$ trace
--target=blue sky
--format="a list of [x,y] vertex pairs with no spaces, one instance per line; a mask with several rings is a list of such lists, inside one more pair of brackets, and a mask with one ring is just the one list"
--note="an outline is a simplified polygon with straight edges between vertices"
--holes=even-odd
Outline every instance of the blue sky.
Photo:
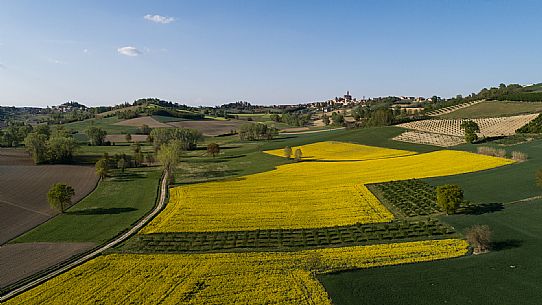
[[325,99],[341,95],[348,89],[356,97],[398,95],[429,96],[436,94],[445,97],[476,92],[483,87],[513,82],[524,84],[542,82],[542,1],[290,1],[270,0],[266,1],[51,1],[0,0],[0,105],[46,106],[74,100],[89,105],[110,105],[145,97],[154,97],[194,105],[213,105],[241,100],[259,104],[297,103]]

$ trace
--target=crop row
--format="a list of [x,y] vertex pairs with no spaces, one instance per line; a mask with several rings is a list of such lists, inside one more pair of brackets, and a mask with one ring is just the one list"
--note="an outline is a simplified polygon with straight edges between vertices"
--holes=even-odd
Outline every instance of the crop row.
[[430,218],[415,221],[403,220],[394,221],[389,223],[359,224],[348,226],[308,229],[287,229],[215,232],[188,232],[158,233],[138,235],[131,239],[121,250],[129,252],[191,252],[246,250],[296,250],[303,248],[334,246],[348,246],[406,239],[448,236],[455,233],[452,228],[436,220]]
[[398,209],[400,213],[407,217],[424,216],[443,212],[436,203],[436,192],[434,187],[418,179],[410,179],[408,180],[394,181],[369,185],[368,189],[376,190],[374,193],[381,201]]

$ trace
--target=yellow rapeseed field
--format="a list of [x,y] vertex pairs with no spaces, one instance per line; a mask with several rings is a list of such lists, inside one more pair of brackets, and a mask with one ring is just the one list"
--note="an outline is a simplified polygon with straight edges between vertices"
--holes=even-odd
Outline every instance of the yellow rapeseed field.
[[331,304],[328,296],[321,284],[314,278],[314,272],[320,272],[356,268],[361,268],[427,261],[460,256],[466,254],[467,244],[464,240],[449,239],[391,244],[310,250],[296,252],[185,254],[114,254],[102,256],[86,263],[8,301],[6,304],[224,304]]
[[[371,148],[371,155],[380,157],[362,161],[302,162],[283,165],[272,171],[241,177],[234,180],[203,183],[172,188],[168,207],[145,228],[142,233],[194,231],[221,231],[290,228],[306,228],[365,223],[388,222],[394,217],[364,185],[368,183],[459,174],[488,169],[512,163],[510,160],[465,152],[444,150],[429,153],[385,158],[386,154],[393,156],[397,151],[382,148],[382,153],[377,152],[378,148]],[[352,144],[345,144],[350,152]],[[359,151],[370,150],[364,147]],[[342,144],[330,144],[338,147]],[[356,158],[352,155],[349,159]]]
[[[303,157],[301,158],[304,160],[342,160],[359,161],[376,159],[403,156],[417,154],[414,152],[376,147],[349,143],[331,141],[319,142],[301,146],[291,147],[293,152],[297,149],[301,149]],[[266,153],[282,157],[284,157],[284,149],[277,149],[264,152]]]

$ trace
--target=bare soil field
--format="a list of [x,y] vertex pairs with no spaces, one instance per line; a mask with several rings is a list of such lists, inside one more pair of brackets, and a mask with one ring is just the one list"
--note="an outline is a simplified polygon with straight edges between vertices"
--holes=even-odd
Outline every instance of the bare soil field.
[[149,116],[143,116],[145,117],[140,117],[121,121],[114,124],[115,125],[125,126],[140,127],[144,125],[148,125],[151,128],[160,128],[164,127],[165,128],[172,127],[164,123],[162,123],[153,118]]
[[[126,142],[126,135],[120,134],[112,134],[106,136],[106,141],[117,143],[122,143]],[[146,142],[148,137],[148,135],[131,135],[132,142]]]
[[0,247],[0,275],[0,288],[4,287],[33,274],[63,261],[76,254],[90,249],[94,247],[95,243],[23,243],[19,244],[7,244]]
[[98,180],[93,167],[69,165],[45,165],[35,166],[27,155],[22,150],[2,150],[0,157],[0,245],[54,216],[57,212],[50,208],[47,201],[47,192],[52,184],[61,182],[70,184],[75,190],[74,202],[79,201],[94,189]]
[[227,121],[209,120],[192,120],[190,121],[184,121],[172,122],[168,125],[175,127],[189,128],[196,129],[200,131],[206,136],[216,136],[224,134],[230,133],[231,130],[236,130],[242,125],[247,123],[246,121],[232,120]]

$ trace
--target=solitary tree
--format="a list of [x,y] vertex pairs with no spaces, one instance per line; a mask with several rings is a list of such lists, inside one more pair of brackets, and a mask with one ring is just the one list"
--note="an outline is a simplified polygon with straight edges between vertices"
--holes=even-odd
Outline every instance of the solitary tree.
[[132,141],[132,137],[130,133],[126,134],[125,138],[126,142],[130,142]]
[[70,186],[65,184],[57,183],[52,186],[48,192],[47,197],[48,197],[48,201],[51,207],[63,213],[67,207],[71,204],[71,198],[75,193],[74,189]]
[[168,183],[170,184],[174,183],[174,170],[179,162],[180,160],[180,155],[182,151],[182,145],[179,141],[175,140],[170,143],[161,145],[160,149],[157,154],[157,159],[159,160],[166,172]]
[[460,128],[464,130],[465,141],[468,143],[474,143],[477,139],[478,141],[478,137],[476,133],[480,131],[480,129],[477,123],[473,121],[469,120],[468,120],[461,123]]
[[296,149],[294,155],[294,159],[296,162],[300,162],[302,158],[302,153],[301,149],[297,148],[299,149]]
[[122,173],[124,173],[126,168],[126,160],[124,158],[120,158],[117,163],[117,168],[121,170]]
[[284,149],[284,156],[289,159],[290,157],[291,159],[292,152],[292,148],[290,146],[286,146]]
[[86,132],[89,139],[90,146],[91,145],[99,146],[104,144],[107,133],[106,131],[98,127],[92,126]]
[[491,231],[488,225],[475,225],[468,229],[466,233],[466,237],[468,241],[473,247],[473,253],[476,254],[487,252],[490,250],[491,240]]
[[437,204],[448,214],[454,214],[460,206],[463,201],[463,192],[460,187],[461,186],[456,185],[446,184],[447,185],[438,186],[436,190],[437,196]]
[[213,158],[220,153],[220,146],[216,143],[211,143],[207,145],[207,152],[208,154],[213,156]]
[[104,179],[108,174],[109,168],[107,159],[101,159],[97,161],[95,166],[96,172],[97,175],[102,179]]

